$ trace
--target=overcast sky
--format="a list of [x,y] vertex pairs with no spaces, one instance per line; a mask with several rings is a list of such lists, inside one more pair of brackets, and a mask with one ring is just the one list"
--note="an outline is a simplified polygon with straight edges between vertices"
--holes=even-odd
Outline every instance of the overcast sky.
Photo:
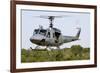
[[63,16],[60,18],[55,18],[54,23],[53,21],[54,27],[55,27],[61,30],[62,34],[68,36],[75,36],[78,30],[75,28],[80,27],[81,29],[80,40],[68,43],[63,44],[61,47],[61,48],[66,47],[71,47],[73,45],[78,44],[76,45],[81,45],[83,47],[90,47],[90,13],[85,13],[87,12],[81,13],[83,12],[79,13],[81,12],[66,12],[56,11],[58,12],[54,11],[47,11],[31,10],[21,10],[21,19],[22,23],[21,21],[22,37],[21,35],[22,41],[22,48],[28,48],[33,47],[33,49],[36,45],[30,42],[29,38],[30,40],[30,38],[33,34],[34,29],[40,28],[39,27],[39,25],[42,25],[44,29],[47,29],[49,26],[49,21],[50,20],[41,18],[38,16],[50,16],[50,15],[54,16],[52,15],[57,16]]

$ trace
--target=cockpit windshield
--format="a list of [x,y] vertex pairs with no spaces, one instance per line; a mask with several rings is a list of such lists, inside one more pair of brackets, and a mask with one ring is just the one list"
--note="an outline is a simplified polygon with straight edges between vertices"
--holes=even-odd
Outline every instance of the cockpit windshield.
[[48,32],[44,29],[35,29],[33,35],[36,34],[46,35],[46,32]]
[[46,30],[45,29],[41,29],[39,32],[39,34],[44,35],[46,35]]
[[33,35],[38,33],[39,31],[39,29],[35,29],[33,33]]

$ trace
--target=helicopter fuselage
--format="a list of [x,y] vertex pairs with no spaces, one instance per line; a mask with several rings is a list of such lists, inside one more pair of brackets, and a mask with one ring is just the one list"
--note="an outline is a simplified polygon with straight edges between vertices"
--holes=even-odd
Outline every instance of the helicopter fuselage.
[[[59,37],[57,37],[57,34],[55,37],[55,31],[51,29],[48,31],[47,31],[45,35],[40,34],[38,33],[33,35],[30,39],[31,42],[37,45],[42,46],[54,46],[52,47],[60,46],[64,43],[68,43],[74,41],[79,40],[80,30],[80,28],[76,36],[64,36],[60,33]],[[48,32],[51,31],[50,33]],[[48,33],[49,33],[49,34],[48,35]]]

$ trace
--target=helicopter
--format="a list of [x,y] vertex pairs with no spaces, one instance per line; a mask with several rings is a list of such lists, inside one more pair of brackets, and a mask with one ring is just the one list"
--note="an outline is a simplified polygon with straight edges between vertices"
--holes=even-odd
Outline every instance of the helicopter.
[[79,40],[80,32],[81,32],[81,28],[77,28],[78,30],[77,34],[74,36],[68,36],[62,35],[61,30],[57,28],[54,28],[53,26],[53,22],[55,18],[58,18],[62,16],[47,16],[43,17],[39,16],[42,18],[50,19],[49,20],[50,23],[49,26],[50,24],[49,28],[45,29],[44,30],[43,26],[41,26],[37,29],[34,29],[34,30],[33,34],[30,38],[31,43],[38,45],[34,48],[37,49],[40,47],[38,46],[46,46],[47,51],[48,50],[49,50],[53,49],[50,47],[57,47],[55,48],[60,49],[60,46],[65,43],[73,42],[74,41]]

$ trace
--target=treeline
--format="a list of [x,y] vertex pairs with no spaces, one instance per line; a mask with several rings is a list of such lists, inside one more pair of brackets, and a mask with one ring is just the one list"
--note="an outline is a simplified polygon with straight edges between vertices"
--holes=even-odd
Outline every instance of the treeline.
[[45,49],[41,50],[42,49],[38,49],[36,50],[37,49],[29,50],[24,49],[26,48],[21,49],[21,62],[40,62],[55,61],[62,61],[77,60],[85,60],[90,59],[90,48],[84,48],[79,45],[74,45],[72,46],[70,47],[72,48],[65,48],[60,50],[56,49],[54,49],[50,51],[49,51]]

